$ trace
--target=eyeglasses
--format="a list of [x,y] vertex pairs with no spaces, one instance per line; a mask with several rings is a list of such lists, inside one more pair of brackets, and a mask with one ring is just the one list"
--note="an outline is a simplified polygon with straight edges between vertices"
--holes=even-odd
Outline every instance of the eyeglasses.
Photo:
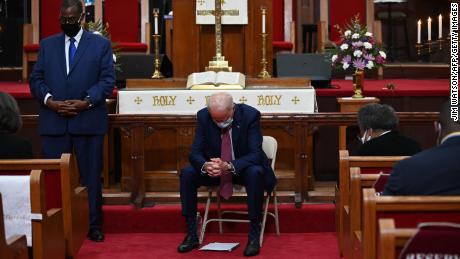
[[61,16],[59,19],[59,22],[62,24],[75,24],[79,23],[80,19],[81,19],[81,15],[77,17],[65,17]]

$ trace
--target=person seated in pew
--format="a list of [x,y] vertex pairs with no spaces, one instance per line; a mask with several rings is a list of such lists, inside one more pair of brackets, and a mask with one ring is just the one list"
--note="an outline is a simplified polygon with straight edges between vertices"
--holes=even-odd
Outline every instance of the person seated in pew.
[[395,165],[383,192],[383,195],[460,195],[460,124],[453,121],[450,117],[451,107],[449,102],[445,102],[439,115],[439,126],[436,127],[438,131],[438,141],[440,144],[436,147],[426,150],[399,162]]
[[182,253],[191,251],[199,246],[196,221],[197,207],[197,188],[202,185],[207,186],[220,185],[220,195],[225,199],[231,198],[233,190],[232,182],[244,185],[247,192],[248,217],[250,221],[250,225],[247,245],[244,251],[244,256],[254,256],[258,254],[260,249],[259,236],[260,236],[264,190],[272,191],[277,181],[268,159],[262,149],[262,135],[260,125],[260,112],[253,107],[243,104],[234,104],[232,96],[227,93],[219,92],[210,96],[206,107],[197,112],[197,127],[189,158],[191,165],[182,169],[180,176],[180,194],[182,205],[182,214],[185,218],[187,226],[187,234],[184,240],[178,247],[178,252]]
[[391,105],[373,103],[363,106],[358,112],[358,124],[362,135],[361,140],[362,144],[357,151],[357,155],[364,156],[410,156],[421,151],[420,145],[417,141],[401,135],[395,130],[399,123],[399,119]]
[[0,159],[29,159],[33,158],[32,145],[30,141],[17,135],[18,130],[22,127],[22,121],[19,110],[18,105],[15,99],[10,95],[1,91],[0,94]]

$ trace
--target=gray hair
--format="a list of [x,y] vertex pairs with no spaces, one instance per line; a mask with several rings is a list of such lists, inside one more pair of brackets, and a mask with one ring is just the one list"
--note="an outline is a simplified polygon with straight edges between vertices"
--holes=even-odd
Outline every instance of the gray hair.
[[78,13],[83,13],[83,6],[81,1],[79,0],[63,0],[61,4],[61,9],[60,9],[62,13],[66,9],[74,7],[77,8]]
[[0,133],[6,134],[15,133],[22,127],[22,121],[17,103],[15,99],[10,95],[4,92],[0,92]]
[[208,98],[207,103],[208,110],[219,111],[227,111],[233,108],[233,97],[229,94],[225,92],[218,92],[213,94]]
[[358,124],[361,130],[374,129],[388,130],[392,130],[396,128],[399,123],[399,119],[396,114],[394,110],[391,106],[384,104],[380,104],[375,103],[371,104],[368,104],[364,106],[359,110],[358,115]]

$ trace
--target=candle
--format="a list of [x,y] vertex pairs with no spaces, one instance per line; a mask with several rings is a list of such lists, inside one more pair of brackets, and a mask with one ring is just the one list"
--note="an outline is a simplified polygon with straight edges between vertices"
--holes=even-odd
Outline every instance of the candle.
[[432,20],[430,16],[428,19],[428,41],[431,41],[431,24]]
[[421,44],[421,23],[422,23],[420,19],[419,19],[417,23],[417,43],[420,44]]
[[153,11],[154,13],[154,34],[157,35],[158,35],[158,16],[159,10],[155,8]]
[[265,8],[262,8],[262,33],[266,33],[266,12]]
[[438,38],[441,39],[442,37],[442,15],[440,14],[438,18],[438,27],[439,25],[438,29],[439,33],[438,34]]

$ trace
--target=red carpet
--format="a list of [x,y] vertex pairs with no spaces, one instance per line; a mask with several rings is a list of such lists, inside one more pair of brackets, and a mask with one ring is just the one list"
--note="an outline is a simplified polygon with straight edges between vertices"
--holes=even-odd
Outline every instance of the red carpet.
[[[367,96],[373,96],[377,97],[386,96],[449,96],[449,79],[428,79],[424,80],[406,79],[396,79],[392,80],[388,79],[382,80],[376,80],[366,79],[364,82],[364,94]],[[347,96],[351,96],[353,91],[352,82],[348,80],[333,80],[331,84],[337,88],[333,89],[317,89],[317,96],[335,96],[340,97]],[[0,91],[9,93],[19,99],[28,99],[32,98],[28,84],[26,84],[15,82],[0,82]],[[391,82],[395,87],[395,90],[389,90],[385,87]],[[114,91],[113,96],[116,97],[116,91]]]
[[[214,258],[242,258],[245,245],[247,241],[247,234],[214,234],[206,235],[204,242],[206,244],[210,242],[239,242],[241,246],[231,252],[217,252],[201,251],[195,250],[186,254],[181,254],[177,252],[177,246],[184,239],[184,234],[177,233],[173,234],[143,233],[126,234],[107,234],[104,242],[100,243],[85,241],[79,253],[78,259],[131,259],[166,258],[170,259],[179,258],[205,258],[206,256]],[[266,235],[264,243],[258,258],[290,258],[327,259],[340,258],[338,255],[338,248],[335,233],[283,233],[279,236],[272,234]]]
[[[145,208],[141,210],[135,210],[130,206],[104,206],[104,230],[106,234],[105,242],[97,243],[86,240],[80,250],[78,259],[145,258],[195,258],[209,256],[216,258],[226,258],[241,257],[247,241],[247,224],[239,223],[224,223],[224,231],[222,235],[217,233],[217,223],[211,223],[205,235],[204,244],[212,242],[240,242],[240,247],[231,252],[207,252],[195,250],[186,254],[179,254],[176,249],[185,236],[185,224],[180,212],[180,205],[157,205],[152,208]],[[338,258],[338,247],[335,232],[335,208],[333,204],[304,204],[301,209],[297,209],[291,204],[279,204],[280,227],[281,235],[277,236],[273,232],[273,220],[267,221],[267,229],[269,233],[265,235],[264,245],[258,258],[308,258],[319,259]],[[244,209],[246,205],[226,204],[223,208]],[[200,207],[201,215],[204,208]]]
[[[179,205],[158,205],[151,208],[145,208],[141,210],[135,210],[130,206],[104,206],[104,233],[184,233],[186,229],[184,220],[181,214]],[[332,204],[304,204],[301,209],[296,209],[293,204],[279,204],[280,232],[285,233],[329,232],[335,231],[335,206]],[[224,231],[232,233],[246,233],[248,230],[248,224],[234,223],[224,223]],[[274,233],[274,226],[272,218],[270,216],[267,220],[267,232]],[[212,223],[207,226],[207,231],[218,233],[218,223]],[[243,210],[246,210],[246,205],[224,205],[223,209],[227,208]],[[200,215],[204,215],[204,208],[199,206]],[[211,217],[215,217],[214,209],[211,213]]]

